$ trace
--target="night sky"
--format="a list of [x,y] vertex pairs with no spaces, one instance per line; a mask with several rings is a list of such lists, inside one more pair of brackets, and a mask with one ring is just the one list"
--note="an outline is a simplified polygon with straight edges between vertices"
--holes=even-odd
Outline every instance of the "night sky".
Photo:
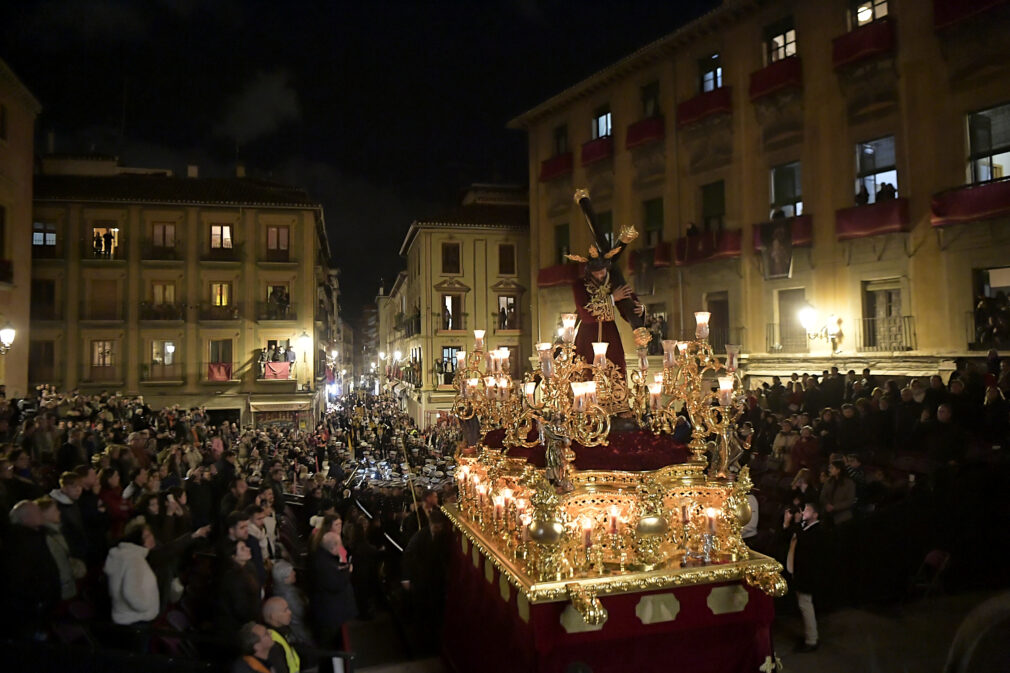
[[48,132],[55,132],[56,152],[117,154],[124,165],[171,168],[184,176],[186,164],[199,164],[201,176],[233,175],[235,160],[242,160],[251,176],[271,178],[306,188],[324,207],[334,264],[342,269],[343,308],[352,320],[375,295],[381,276],[388,285],[402,265],[397,251],[410,221],[454,204],[468,183],[498,181],[527,185],[525,134],[504,129],[506,121],[718,4],[715,0],[569,3],[556,0],[471,0],[467,2],[270,2],[227,0],[16,0],[0,3],[0,54],[44,105],[37,123],[36,152],[45,153]]

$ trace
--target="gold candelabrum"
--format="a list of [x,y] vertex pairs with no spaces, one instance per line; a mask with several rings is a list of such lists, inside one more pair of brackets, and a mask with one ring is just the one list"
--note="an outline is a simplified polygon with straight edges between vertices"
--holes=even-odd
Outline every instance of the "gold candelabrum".
[[[538,343],[539,367],[515,387],[508,373],[507,351],[486,351],[482,331],[476,331],[474,349],[458,360],[454,412],[462,419],[478,418],[482,434],[504,426],[503,450],[480,445],[475,453],[457,455],[458,502],[443,509],[472,545],[480,549],[531,602],[569,600],[589,624],[607,620],[597,596],[693,584],[740,580],[778,597],[786,592],[778,562],[748,550],[739,532],[751,515],[747,494],[752,485],[746,467],[734,476],[728,469],[735,436],[731,426],[741,388],[736,369],[737,348],[718,359],[708,341],[707,314],[701,314],[694,342],[664,342],[664,371],[649,382],[648,360],[642,351],[629,388],[620,369],[606,359],[606,344],[594,344],[595,357],[591,365],[575,352],[575,315],[564,315],[558,343]],[[611,414],[631,411],[652,432],[675,432],[678,402],[691,419],[691,461],[649,472],[574,470],[572,440],[584,446],[607,445]],[[545,449],[545,469],[537,468],[523,458],[508,456],[508,447],[542,445]],[[709,438],[714,438],[716,459],[706,475]],[[708,382],[718,377],[720,386],[714,393]]]

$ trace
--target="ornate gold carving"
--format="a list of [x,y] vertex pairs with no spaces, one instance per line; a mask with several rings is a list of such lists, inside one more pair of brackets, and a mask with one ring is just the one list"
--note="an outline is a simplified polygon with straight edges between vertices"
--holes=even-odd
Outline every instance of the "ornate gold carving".
[[592,626],[602,626],[607,620],[608,614],[593,591],[576,583],[568,583],[566,588],[572,606],[582,617],[583,621]]
[[591,280],[585,280],[585,286],[590,299],[584,308],[588,311],[601,322],[614,321],[616,317],[616,313],[614,304],[611,298],[611,289],[609,273],[603,283],[598,284]]

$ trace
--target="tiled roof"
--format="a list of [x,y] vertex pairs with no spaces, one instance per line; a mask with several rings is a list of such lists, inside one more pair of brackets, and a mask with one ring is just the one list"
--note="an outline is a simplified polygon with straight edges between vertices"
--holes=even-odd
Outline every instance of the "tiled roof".
[[295,206],[310,208],[320,205],[302,189],[256,179],[244,178],[188,178],[153,175],[80,176],[70,175],[36,175],[34,183],[34,199],[38,201],[73,201],[204,205]]
[[487,226],[529,227],[529,209],[527,205],[509,205],[475,204],[462,206],[443,212],[436,216],[418,218],[416,225]]

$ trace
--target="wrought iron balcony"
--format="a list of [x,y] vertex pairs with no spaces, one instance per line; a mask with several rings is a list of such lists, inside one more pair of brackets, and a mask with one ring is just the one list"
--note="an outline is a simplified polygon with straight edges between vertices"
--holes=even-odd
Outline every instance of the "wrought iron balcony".
[[866,352],[896,352],[912,350],[916,350],[916,336],[914,316],[896,316],[877,318],[864,318],[856,320],[856,350]]
[[768,323],[766,327],[766,352],[771,353],[805,353],[809,351],[808,337],[805,329],[800,324],[792,324],[782,325],[778,323]]
[[274,302],[262,301],[257,303],[257,321],[290,321],[297,320],[297,305],[292,303],[285,304],[281,304]]
[[237,320],[241,318],[241,312],[240,307],[236,304],[221,306],[204,303],[200,305],[199,314],[199,319],[206,321],[222,321]]
[[146,321],[181,321],[186,319],[186,305],[183,303],[172,303],[154,304],[150,302],[142,302],[139,307],[139,319]]

